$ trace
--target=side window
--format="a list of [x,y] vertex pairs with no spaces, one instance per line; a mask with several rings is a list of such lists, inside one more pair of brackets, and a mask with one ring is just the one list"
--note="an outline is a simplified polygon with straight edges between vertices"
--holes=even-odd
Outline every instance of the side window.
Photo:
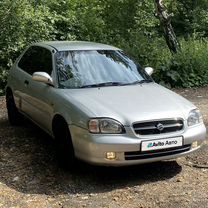
[[37,57],[38,57],[37,65],[38,69],[36,69],[36,70],[45,72],[49,74],[50,76],[52,72],[52,55],[50,51],[44,48],[40,48],[40,50]]
[[18,64],[19,67],[26,72],[32,75],[35,70],[35,65],[34,67],[35,61],[36,47],[30,47],[25,53],[22,57]]
[[52,55],[50,51],[44,48],[37,46],[32,46],[27,50],[19,62],[18,65],[21,69],[25,71],[31,75],[35,72],[39,71],[46,72],[50,75],[51,75],[52,71]]

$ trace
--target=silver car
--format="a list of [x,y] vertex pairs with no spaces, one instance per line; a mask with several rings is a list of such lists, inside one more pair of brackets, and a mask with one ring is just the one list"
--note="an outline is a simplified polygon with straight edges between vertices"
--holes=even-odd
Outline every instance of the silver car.
[[97,165],[116,166],[133,165],[181,157],[198,150],[206,139],[206,130],[199,110],[191,103],[182,97],[154,82],[151,76],[153,69],[149,67],[144,69],[121,50],[112,46],[88,42],[58,42],[46,42],[31,44],[18,58],[11,69],[6,90],[6,97],[9,121],[12,125],[21,123],[23,115],[31,120],[55,138],[58,158],[61,165],[68,166],[73,164],[75,158]]

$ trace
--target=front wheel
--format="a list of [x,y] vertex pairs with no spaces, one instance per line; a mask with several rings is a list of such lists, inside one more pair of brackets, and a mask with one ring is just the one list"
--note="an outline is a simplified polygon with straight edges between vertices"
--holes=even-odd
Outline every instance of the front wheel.
[[6,94],[6,102],[8,117],[9,121],[11,125],[20,125],[23,119],[23,115],[19,112],[15,104],[13,96],[11,92]]
[[59,166],[64,169],[69,169],[73,167],[74,167],[76,160],[75,162],[75,157],[74,150],[72,142],[71,137],[67,123],[64,121],[60,120],[57,122],[55,122],[54,127],[54,132],[56,148],[57,158]]

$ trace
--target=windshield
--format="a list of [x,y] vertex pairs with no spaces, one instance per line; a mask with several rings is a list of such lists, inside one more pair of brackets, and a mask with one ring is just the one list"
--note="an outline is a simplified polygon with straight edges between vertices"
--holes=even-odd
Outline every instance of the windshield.
[[58,75],[59,87],[62,88],[78,88],[91,87],[108,86],[123,85],[134,84],[138,83],[151,82],[152,80],[144,71],[141,67],[128,57],[121,51],[109,50],[91,50],[85,51],[80,50],[76,51],[62,51],[56,53],[56,67]]

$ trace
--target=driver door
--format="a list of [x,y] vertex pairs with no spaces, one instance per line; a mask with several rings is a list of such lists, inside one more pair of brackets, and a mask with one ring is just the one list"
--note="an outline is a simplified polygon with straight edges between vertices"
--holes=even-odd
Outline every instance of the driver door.
[[24,68],[24,75],[23,79],[24,89],[22,94],[22,101],[21,110],[35,122],[46,130],[50,130],[50,126],[53,113],[53,103],[51,99],[53,92],[54,88],[52,86],[32,80],[32,73],[39,71],[45,72],[52,76],[53,72],[53,55],[50,49],[38,46],[33,46],[27,50],[31,53],[26,52],[23,56],[18,65],[20,68]]

